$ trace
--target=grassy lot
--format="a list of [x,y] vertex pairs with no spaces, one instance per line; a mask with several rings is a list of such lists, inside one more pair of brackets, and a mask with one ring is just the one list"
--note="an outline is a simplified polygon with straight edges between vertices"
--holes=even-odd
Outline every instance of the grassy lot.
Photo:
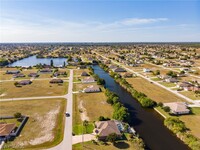
[[[84,142],[84,149],[99,150],[114,150],[118,149],[129,150],[140,150],[136,147],[138,146],[133,145],[135,144],[128,141],[122,140],[120,141],[119,141],[114,144],[108,142],[106,145],[104,145],[98,142],[97,144],[92,143],[91,141],[89,142]],[[82,144],[83,143],[81,143],[73,145],[73,150],[81,150],[83,149]]]
[[52,147],[60,143],[63,139],[64,121],[65,116],[63,115],[65,111],[66,100],[60,99],[53,99],[49,100],[45,99],[47,100],[36,100],[9,102],[0,102],[0,116],[4,116],[8,115],[10,116],[17,112],[19,112],[23,115],[29,116],[29,118],[23,129],[18,137],[13,140],[15,141],[9,142],[4,146],[8,147],[4,149],[32,149],[30,150],[36,149],[40,149]]
[[195,94],[193,91],[180,91],[182,92],[178,92],[181,94],[187,97],[188,97],[193,100],[200,100],[200,95]]
[[165,82],[159,82],[159,84],[164,85],[166,87],[175,87],[177,85],[175,83]]
[[185,121],[186,127],[188,127],[190,129],[192,134],[199,138],[200,138],[200,126],[199,128],[200,122],[200,108],[193,108],[191,109],[192,113],[193,114],[188,115],[184,115],[180,116],[180,118],[184,123]]
[[14,82],[4,82],[0,83],[0,86],[4,92],[5,95],[0,98],[11,98],[24,97],[28,97],[45,96],[49,96],[62,95],[66,94],[68,86],[68,84],[69,83],[65,82],[61,85],[55,84],[51,84],[50,85],[49,80],[42,80],[38,81],[34,80],[32,84],[23,86],[21,87],[16,87],[14,84]]
[[185,100],[168,91],[151,83],[146,80],[139,77],[136,78],[128,78],[127,80],[136,90],[144,93],[150,98],[156,101],[157,102],[172,102],[179,101],[183,101]]
[[167,118],[167,117],[171,117],[173,116],[169,115],[170,114],[166,112],[160,107],[156,107],[154,108]]
[[79,135],[84,134],[92,133],[94,129],[94,127],[93,123],[89,123],[87,127],[83,127],[83,125],[82,124],[74,125],[73,128],[73,132],[75,135]]
[[161,81],[162,79],[155,77],[157,78],[151,78],[151,80],[156,81]]
[[[82,131],[82,121],[85,120],[83,117],[81,119],[81,116],[86,116],[89,120],[89,123],[93,123],[93,121],[97,121],[100,115],[101,116],[112,118],[113,109],[111,105],[107,104],[106,99],[106,95],[105,97],[104,92],[99,92],[101,93],[82,93],[76,94],[74,95],[73,112],[73,133],[81,133]],[[93,129],[91,125],[90,127],[90,131],[94,130]],[[81,106],[82,103],[82,108]]]

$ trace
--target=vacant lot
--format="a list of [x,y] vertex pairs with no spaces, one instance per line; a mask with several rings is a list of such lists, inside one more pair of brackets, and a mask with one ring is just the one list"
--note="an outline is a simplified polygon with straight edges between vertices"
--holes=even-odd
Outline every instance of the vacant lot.
[[101,93],[79,93],[75,95],[74,94],[73,112],[73,131],[74,133],[78,133],[78,131],[82,131],[82,127],[80,126],[84,120],[88,120],[91,123],[98,120],[99,116],[102,116],[112,118],[113,109],[111,105],[107,104],[106,99],[106,97],[103,92],[99,92]]
[[85,71],[86,72],[89,74],[89,70],[87,69],[78,69],[74,70],[74,76],[81,76],[81,73]]
[[[95,144],[94,144],[91,142],[85,142],[84,145],[84,149],[99,150],[115,150],[119,149],[126,150],[139,150],[134,144],[128,141],[121,141],[117,142],[114,144],[108,142],[107,145],[103,145],[99,143]],[[82,144],[77,144],[73,145],[73,150],[81,150],[83,149]]]
[[45,96],[49,96],[62,95],[66,94],[68,86],[68,85],[67,81],[60,85],[56,84],[51,84],[50,85],[49,80],[42,80],[38,81],[34,80],[32,84],[23,86],[21,87],[16,87],[14,84],[14,82],[4,82],[0,83],[1,90],[4,92],[1,92],[1,98],[11,98],[24,97],[28,97]]
[[187,97],[188,97],[193,100],[200,100],[200,95],[195,94],[195,92],[191,91],[180,91],[182,92],[178,92],[181,94]]
[[162,88],[147,81],[146,80],[139,77],[135,78],[128,78],[127,80],[136,90],[144,93],[150,98],[157,102],[169,102],[184,101],[184,99],[180,98],[174,94]]
[[29,117],[28,121],[27,122],[19,136],[13,141],[6,144],[5,146],[10,148],[17,149],[35,149],[33,148],[41,149],[45,147],[46,148],[57,145],[57,144],[61,142],[63,137],[64,121],[64,115],[63,115],[65,111],[66,100],[60,99],[53,99],[49,100],[37,100],[9,102],[0,102],[0,116],[4,116],[7,115],[12,116],[14,113],[19,112]]
[[190,129],[192,134],[199,138],[200,138],[200,126],[199,128],[200,122],[200,108],[193,108],[191,109],[193,114],[188,115],[184,115],[180,116],[180,118],[184,123],[185,121],[186,127],[188,127]]

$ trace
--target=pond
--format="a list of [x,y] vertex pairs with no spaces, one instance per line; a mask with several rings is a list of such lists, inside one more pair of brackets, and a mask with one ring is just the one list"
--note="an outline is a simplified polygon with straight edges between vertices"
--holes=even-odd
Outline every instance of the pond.
[[157,112],[152,109],[146,109],[142,107],[141,106],[138,102],[138,101],[133,98],[130,93],[129,93],[117,83],[116,83],[112,77],[102,69],[98,66],[93,66],[93,67],[95,74],[99,75],[99,77],[104,79],[106,83],[105,87],[114,92],[117,93],[120,98],[121,103],[123,103],[125,107],[129,108],[130,116],[130,120],[129,124],[134,127],[134,128],[144,140],[145,144],[147,145],[147,149],[156,150],[188,150],[189,148],[169,130],[165,127],[163,122],[164,120]]
[[64,58],[37,58],[35,54],[34,56],[32,56],[19,60],[8,65],[9,66],[15,67],[16,66],[28,67],[29,66],[34,66],[40,63],[43,64],[45,64],[50,65],[50,61],[53,60],[54,67],[55,66],[62,66],[64,62],[67,64],[66,60],[68,59]]

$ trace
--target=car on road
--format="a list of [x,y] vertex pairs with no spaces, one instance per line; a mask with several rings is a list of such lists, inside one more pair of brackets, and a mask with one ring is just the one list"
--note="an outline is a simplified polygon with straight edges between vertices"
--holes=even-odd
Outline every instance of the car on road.
[[65,113],[66,117],[69,117],[71,115],[67,112]]

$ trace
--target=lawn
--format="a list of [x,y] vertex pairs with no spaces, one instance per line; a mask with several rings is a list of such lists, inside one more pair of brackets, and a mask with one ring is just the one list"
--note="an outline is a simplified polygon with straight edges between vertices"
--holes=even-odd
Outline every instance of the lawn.
[[60,85],[56,84],[51,84],[50,85],[49,80],[34,80],[32,84],[23,86],[21,87],[16,87],[14,84],[14,82],[4,82],[0,83],[0,87],[1,87],[3,91],[3,96],[0,98],[11,98],[26,97],[30,97],[45,96],[49,96],[62,95],[66,94],[68,86],[68,85],[67,81]]
[[59,99],[53,99],[49,100],[45,99],[47,100],[36,100],[9,102],[0,102],[0,116],[12,116],[14,113],[19,112],[29,117],[28,121],[27,122],[21,132],[20,135],[11,142],[9,142],[4,146],[8,147],[5,149],[40,149],[52,147],[56,145],[62,141],[63,137],[64,124],[64,120],[65,116],[63,115],[65,111],[66,101],[67,100]]
[[[106,143],[108,144],[104,145],[99,142],[96,144],[92,143],[91,141],[89,142],[84,142],[84,145],[82,145],[82,143],[77,144],[73,145],[73,148],[71,149],[76,150],[90,149],[93,150],[114,150],[118,149],[129,150],[139,150],[134,144],[128,141],[122,140],[120,141],[119,141],[114,144],[108,142]],[[82,147],[83,146],[85,147]]]
[[76,135],[86,134],[93,133],[94,127],[93,123],[89,123],[87,127],[83,127],[83,125],[81,124],[77,124],[73,126],[73,133]]
[[193,91],[183,91],[179,92],[179,93],[193,100],[200,100],[200,95],[195,94]]
[[[19,127],[21,123],[20,121],[19,121],[15,118],[11,119],[0,119],[0,123],[15,123],[16,126]],[[13,115],[12,114],[12,116],[13,116]]]
[[177,85],[175,83],[165,82],[160,82],[158,83],[166,87],[175,87]]
[[186,127],[188,127],[190,129],[192,134],[199,138],[200,138],[200,126],[199,128],[200,122],[200,108],[193,108],[191,109],[192,113],[193,114],[188,115],[184,115],[180,116],[180,118],[184,123],[185,121]]
[[172,102],[183,101],[185,100],[168,91],[151,83],[148,81],[139,77],[136,78],[128,78],[127,80],[136,90],[144,93],[150,98],[157,102]]
[[81,73],[85,71],[86,72],[89,74],[89,70],[87,69],[78,69],[74,70],[74,76],[81,76]]
[[151,79],[151,80],[156,81],[160,81],[163,80],[157,77],[155,78],[156,77],[152,78]]

